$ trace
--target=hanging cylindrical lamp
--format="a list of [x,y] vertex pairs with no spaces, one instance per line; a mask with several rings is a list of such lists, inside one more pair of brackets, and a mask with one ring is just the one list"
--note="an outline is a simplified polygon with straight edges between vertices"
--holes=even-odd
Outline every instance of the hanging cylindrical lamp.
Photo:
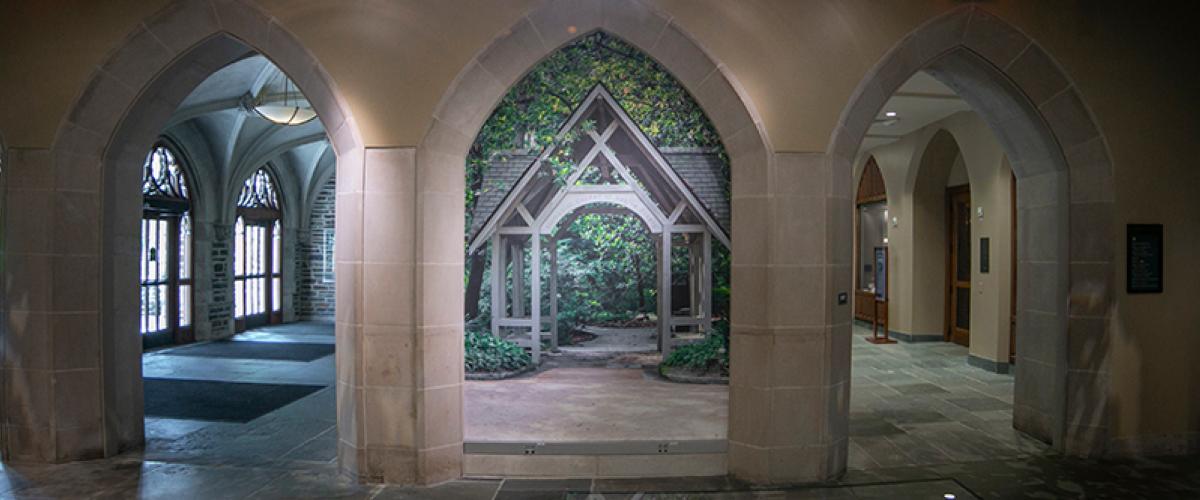
[[316,113],[307,99],[290,79],[281,71],[276,69],[274,74],[262,87],[253,99],[252,110],[261,117],[273,123],[288,126],[300,125],[308,122],[316,118]]

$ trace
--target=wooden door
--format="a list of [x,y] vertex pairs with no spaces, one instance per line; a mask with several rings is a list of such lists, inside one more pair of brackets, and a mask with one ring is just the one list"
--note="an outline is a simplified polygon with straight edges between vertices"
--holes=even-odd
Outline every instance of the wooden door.
[[1016,197],[1017,182],[1014,173],[1011,177],[1010,206],[1011,223],[1010,228],[1011,255],[1010,316],[1009,364],[1015,364],[1015,348],[1017,332],[1017,254],[1017,220]]
[[947,210],[949,224],[947,238],[949,246],[947,266],[947,340],[965,346],[969,346],[970,306],[971,290],[971,234],[970,230],[971,214],[970,192],[967,186],[948,189],[947,194],[948,205]]

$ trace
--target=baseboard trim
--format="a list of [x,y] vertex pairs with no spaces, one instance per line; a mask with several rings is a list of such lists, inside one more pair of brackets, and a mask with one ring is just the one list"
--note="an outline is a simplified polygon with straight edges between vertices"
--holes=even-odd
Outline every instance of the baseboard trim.
[[[944,336],[940,334],[912,334],[900,332],[892,330],[887,331],[889,338],[903,342],[910,343],[935,342],[940,342],[944,341]],[[856,325],[869,329],[872,327],[871,323],[856,318],[854,321]]]
[[1009,374],[1011,370],[1011,365],[1006,362],[999,362],[969,354],[967,358],[968,364],[975,367],[980,368],[986,371],[999,374]]
[[944,336],[940,334],[911,334],[889,330],[889,336],[909,343],[940,342],[944,342]]

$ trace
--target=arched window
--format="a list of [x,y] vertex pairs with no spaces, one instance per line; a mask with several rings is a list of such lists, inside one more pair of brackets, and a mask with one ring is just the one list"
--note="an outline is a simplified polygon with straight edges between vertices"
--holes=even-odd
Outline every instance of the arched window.
[[194,338],[192,331],[192,227],[190,191],[186,176],[175,154],[165,144],[161,143],[152,148],[143,165],[143,213],[141,233],[140,286],[141,314],[140,328],[144,347],[191,342]]
[[238,216],[235,227],[235,248],[234,281],[236,329],[240,331],[259,325],[282,322],[282,296],[281,292],[282,272],[282,232],[280,223],[282,211],[273,176],[264,168],[260,168],[244,182],[238,201]]

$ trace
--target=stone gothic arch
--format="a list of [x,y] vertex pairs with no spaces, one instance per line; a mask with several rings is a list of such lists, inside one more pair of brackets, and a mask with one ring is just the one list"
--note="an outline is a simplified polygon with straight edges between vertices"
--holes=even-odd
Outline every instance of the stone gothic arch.
[[952,10],[923,24],[896,44],[865,76],[843,111],[828,148],[835,169],[848,170],[869,125],[889,97],[913,74],[924,69],[957,92],[989,125],[1011,161],[1018,183],[1018,331],[1014,427],[1053,443],[1056,448],[1075,455],[1102,454],[1109,440],[1108,366],[1103,355],[1082,355],[1107,352],[1114,299],[1114,232],[1112,166],[1105,139],[1076,85],[1046,50],[1010,24],[973,4]]
[[[308,97],[325,124],[339,157],[339,167],[349,172],[362,170],[361,140],[348,109],[332,81],[312,55],[275,20],[244,0],[197,1],[175,0],[135,28],[96,69],[62,122],[51,148],[54,188],[63,192],[53,217],[56,247],[48,259],[59,263],[53,266],[36,265],[23,277],[48,283],[50,297],[43,306],[55,320],[69,321],[78,336],[77,353],[50,371],[56,383],[44,389],[53,405],[39,409],[25,401],[4,401],[10,421],[26,423],[4,434],[5,458],[52,463],[109,456],[143,445],[141,346],[137,334],[137,244],[140,203],[140,168],[146,152],[164,129],[170,115],[186,95],[209,74],[253,50],[267,56],[292,78]],[[22,377],[24,387],[40,388],[34,377]]]
[[[453,231],[439,231],[463,221],[464,170],[468,148],[487,117],[510,87],[538,62],[574,39],[600,29],[633,45],[661,64],[691,93],[716,128],[729,154],[732,172],[733,225],[748,229],[732,241],[734,293],[731,306],[734,334],[758,328],[757,303],[765,302],[766,289],[757,282],[738,283],[739,276],[761,276],[765,263],[766,232],[751,231],[739,221],[748,214],[765,212],[771,149],[757,112],[731,73],[671,19],[640,0],[621,0],[604,2],[544,2],[535,7],[466,64],[435,109],[433,122],[415,151],[416,239],[422,242],[415,252],[417,290],[413,299],[415,312],[437,310],[439,314],[420,316],[416,328],[441,328],[449,325],[462,335],[463,281],[444,268],[463,269],[462,236]],[[436,447],[457,445],[461,462],[462,397],[458,391],[454,420],[442,423],[460,429],[450,434],[458,440],[435,443]],[[463,357],[461,344],[446,356]],[[418,407],[418,416],[431,410]],[[736,469],[735,460],[731,457],[730,470]],[[435,306],[431,301],[452,302]],[[422,356],[442,356],[425,351]],[[446,390],[459,390],[460,383]]]

